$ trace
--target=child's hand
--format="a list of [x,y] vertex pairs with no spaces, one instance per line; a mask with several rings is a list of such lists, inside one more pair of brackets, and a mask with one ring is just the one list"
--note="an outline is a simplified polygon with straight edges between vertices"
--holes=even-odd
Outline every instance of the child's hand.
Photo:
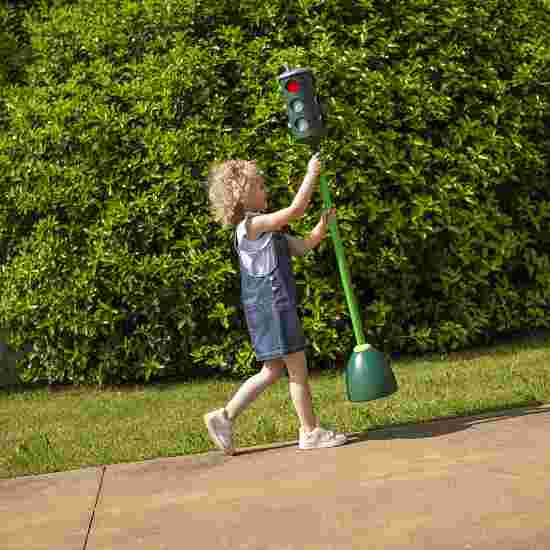
[[311,158],[308,163],[308,165],[307,169],[308,173],[317,178],[320,174],[321,163],[320,162],[319,153],[315,153]]
[[332,207],[332,208],[324,210],[319,223],[324,233],[326,234],[327,228],[329,223],[336,219],[336,208]]
[[309,238],[306,241],[308,249],[312,249],[318,246],[325,237],[327,233],[328,224],[334,220],[336,215],[336,209],[334,208],[324,210],[318,223],[311,233]]

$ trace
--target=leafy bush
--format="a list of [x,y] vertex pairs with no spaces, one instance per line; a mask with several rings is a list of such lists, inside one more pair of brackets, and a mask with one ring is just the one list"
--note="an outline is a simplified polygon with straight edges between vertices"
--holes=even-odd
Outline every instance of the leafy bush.
[[[27,4],[22,8],[3,8],[2,20],[18,24],[17,41],[28,41],[25,59],[16,61],[17,79],[5,67],[0,110],[0,162],[2,167],[0,217],[0,328],[7,330],[11,347],[20,351],[33,344],[20,365],[22,379],[98,383],[149,379],[169,370],[192,375],[214,369],[247,376],[256,368],[239,303],[238,265],[231,248],[231,234],[210,221],[204,184],[210,161],[254,157],[267,173],[272,208],[287,205],[298,187],[311,151],[288,140],[284,107],[274,82],[284,65],[312,67],[328,105],[330,133],[323,146],[324,172],[329,176],[354,286],[366,320],[368,340],[380,349],[411,352],[456,349],[509,330],[550,326],[550,201],[548,161],[550,15],[544,1],[372,1],[228,2],[82,0]],[[304,326],[317,360],[351,352],[353,337],[329,237],[314,254],[295,260]],[[303,236],[318,219],[321,202],[317,195],[308,214],[292,230]]]

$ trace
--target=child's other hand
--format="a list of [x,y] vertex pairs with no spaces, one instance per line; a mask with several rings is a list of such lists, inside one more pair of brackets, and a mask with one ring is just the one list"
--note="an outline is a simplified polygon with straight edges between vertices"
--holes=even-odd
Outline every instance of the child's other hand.
[[319,153],[315,153],[309,160],[307,169],[308,173],[314,176],[314,177],[318,177],[320,174],[321,165],[320,160]]
[[326,231],[326,227],[327,228],[329,223],[336,219],[336,208],[332,207],[332,208],[324,210],[324,211],[321,217],[320,223],[322,228]]

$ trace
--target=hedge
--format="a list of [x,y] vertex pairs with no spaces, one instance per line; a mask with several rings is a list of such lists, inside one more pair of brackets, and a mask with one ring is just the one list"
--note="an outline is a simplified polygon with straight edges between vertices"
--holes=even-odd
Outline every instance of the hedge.
[[[4,60],[0,68],[0,326],[14,351],[27,350],[18,366],[22,380],[98,384],[151,379],[169,372],[187,376],[219,371],[245,377],[257,369],[239,302],[238,264],[231,248],[231,232],[216,225],[209,216],[204,184],[210,162],[233,158],[255,158],[267,173],[272,208],[287,206],[303,177],[311,150],[289,139],[284,105],[275,83],[284,66],[312,68],[328,108],[329,134],[322,146],[323,170],[329,176],[354,287],[364,317],[368,341],[383,351],[414,353],[455,349],[491,340],[509,330],[550,327],[550,270],[549,105],[550,15],[547,1],[365,1],[234,2],[226,0],[58,1],[3,4],[0,11]],[[294,260],[311,366],[351,351],[354,339],[329,237],[313,254]],[[305,235],[318,219],[322,202],[317,194],[307,215],[291,228],[296,235]]]

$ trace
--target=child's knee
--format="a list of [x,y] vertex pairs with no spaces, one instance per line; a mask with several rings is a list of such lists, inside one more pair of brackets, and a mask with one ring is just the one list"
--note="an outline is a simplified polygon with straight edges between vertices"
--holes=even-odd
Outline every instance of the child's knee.
[[284,372],[285,364],[281,359],[274,359],[276,360],[265,361],[261,372],[266,379],[270,381],[277,381],[281,377]]

